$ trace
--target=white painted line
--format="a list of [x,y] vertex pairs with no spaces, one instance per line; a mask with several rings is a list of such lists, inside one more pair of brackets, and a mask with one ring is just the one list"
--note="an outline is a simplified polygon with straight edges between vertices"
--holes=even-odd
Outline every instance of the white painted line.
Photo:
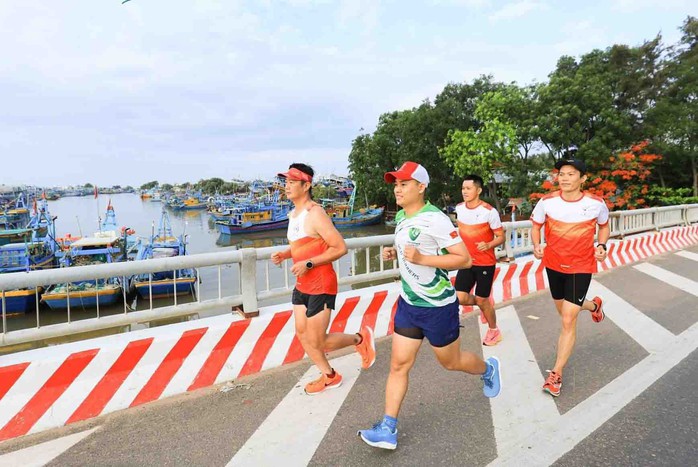
[[489,466],[534,465],[551,465],[597,429],[689,355],[698,347],[698,324],[694,324],[680,335],[668,346],[660,352],[650,355],[611,382],[592,396],[579,404],[557,420],[540,427],[515,446],[512,446],[504,452],[500,449],[499,456]]
[[675,335],[627,302],[607,288],[594,280],[591,284],[589,290],[589,296],[598,295],[603,299],[603,306],[606,317],[612,320],[618,327],[632,338],[646,350],[651,353],[660,351],[675,339]]
[[[502,391],[498,397],[490,399],[496,441],[499,450],[524,438],[540,425],[561,417],[553,398],[542,391],[542,387],[545,381],[527,339],[516,311],[512,305],[497,310],[497,323],[504,339],[499,344],[489,347],[483,346],[484,357],[497,356],[502,364],[502,374],[503,378]],[[488,326],[480,326],[481,338],[487,333]]]
[[698,261],[698,254],[688,251],[683,251],[683,250],[675,253],[675,254],[694,261]]
[[304,393],[305,384],[319,377],[318,369],[314,365],[309,369],[299,382],[278,405],[241,448],[227,465],[234,466],[267,465],[306,466],[312,458],[331,424],[358,377],[361,363],[359,354],[353,353],[330,361],[332,367],[343,376],[342,386],[317,395],[309,396]]
[[82,440],[96,431],[99,427],[95,428],[56,439],[2,455],[0,455],[0,467],[14,467],[18,466],[27,467],[40,467],[47,464]]
[[663,282],[698,297],[698,283],[689,279],[649,263],[643,263],[634,266],[634,268]]

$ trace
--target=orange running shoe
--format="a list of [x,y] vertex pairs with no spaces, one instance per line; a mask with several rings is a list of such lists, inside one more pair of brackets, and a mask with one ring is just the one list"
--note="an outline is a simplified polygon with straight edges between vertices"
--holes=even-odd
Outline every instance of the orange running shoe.
[[603,311],[603,300],[597,296],[592,299],[592,302],[596,304],[596,310],[590,312],[593,321],[597,323],[603,321],[605,317],[605,313]]
[[561,375],[551,370],[543,386],[543,391],[555,397],[559,396],[561,391],[562,381]]
[[342,376],[338,372],[334,371],[334,376],[330,378],[328,375],[323,374],[317,379],[309,383],[305,386],[305,390],[306,394],[311,395],[315,395],[327,390],[336,388],[340,386],[342,382]]
[[487,332],[483,341],[483,345],[488,346],[494,346],[502,340],[502,336],[500,330],[497,328],[493,329],[489,328]]
[[373,329],[368,326],[364,326],[360,332],[362,339],[361,343],[356,346],[356,351],[360,354],[362,361],[362,369],[368,369],[375,363],[376,357],[375,342]]

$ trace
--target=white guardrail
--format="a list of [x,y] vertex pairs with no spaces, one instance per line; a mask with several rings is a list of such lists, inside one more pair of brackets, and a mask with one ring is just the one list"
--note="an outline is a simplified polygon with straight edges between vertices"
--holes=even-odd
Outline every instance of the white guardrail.
[[[2,300],[2,328],[0,334],[0,346],[21,344],[106,329],[194,316],[206,311],[224,313],[237,306],[247,311],[259,310],[259,303],[290,296],[295,282],[290,270],[290,262],[286,261],[279,267],[270,262],[271,254],[288,247],[282,246],[254,249],[224,250],[219,252],[121,263],[83,266],[0,275],[0,296]],[[188,302],[174,295],[165,306],[154,306],[151,287],[146,309],[133,309],[127,301],[125,286],[123,292],[123,305],[100,310],[99,305],[86,317],[81,307],[79,316],[75,316],[76,307],[70,307],[70,294],[65,312],[50,310],[53,324],[43,325],[41,313],[48,311],[40,305],[40,288],[46,289],[48,285],[120,277],[125,285],[130,276],[177,270],[195,268],[200,279],[204,273],[209,288],[203,291],[199,281],[194,285],[193,296]],[[346,239],[349,254],[336,262],[340,288],[362,284],[372,285],[379,281],[393,280],[399,277],[396,262],[384,263],[380,254],[382,245],[393,245],[393,235]],[[655,230],[667,227],[688,225],[698,222],[698,204],[613,212],[610,219],[612,237],[623,237],[630,234]],[[506,242],[496,252],[498,258],[513,258],[532,252],[530,220],[504,223]],[[6,302],[11,292],[20,289],[35,290],[35,322],[23,329],[9,329],[15,317],[8,317]],[[237,269],[237,280],[231,278],[229,268]]]

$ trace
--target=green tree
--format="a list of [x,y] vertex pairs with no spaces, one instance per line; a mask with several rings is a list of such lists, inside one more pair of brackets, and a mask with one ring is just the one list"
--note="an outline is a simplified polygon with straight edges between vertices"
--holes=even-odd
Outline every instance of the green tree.
[[502,97],[500,91],[486,94],[479,104],[475,112],[476,118],[483,123],[478,130],[454,130],[449,132],[446,146],[441,150],[441,154],[445,161],[453,168],[456,175],[463,177],[472,173],[479,174],[491,187],[490,194],[494,199],[497,210],[501,213],[501,208],[495,176],[495,172],[506,174],[513,164],[518,145],[517,135],[514,126],[500,118],[500,109],[492,102],[499,102]]
[[158,186],[160,182],[156,181],[149,181],[151,182],[144,183],[144,184],[140,186],[140,190],[149,190],[154,188]]
[[669,57],[663,71],[667,83],[661,92],[656,105],[649,115],[654,126],[654,138],[656,144],[664,154],[666,159],[677,168],[675,177],[679,179],[685,178],[681,174],[690,174],[688,181],[693,187],[693,196],[698,196],[698,19],[689,16],[681,26],[682,36],[679,43],[669,49]]

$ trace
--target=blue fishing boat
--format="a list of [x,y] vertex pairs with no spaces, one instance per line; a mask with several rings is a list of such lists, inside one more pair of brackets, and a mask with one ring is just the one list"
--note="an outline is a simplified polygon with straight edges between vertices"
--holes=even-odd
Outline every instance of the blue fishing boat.
[[[129,237],[135,233],[130,229],[126,228],[116,229],[116,217],[110,201],[107,207],[105,219],[100,224],[101,230],[88,237],[83,237],[70,243],[67,250],[62,253],[61,262],[61,267],[66,267],[113,263],[127,260]],[[56,284],[49,287],[43,295],[41,301],[53,309],[64,309],[68,306],[86,308],[107,306],[116,303],[122,295],[123,287],[121,278],[111,278],[81,281],[67,284]]]
[[280,191],[277,189],[269,196],[263,198],[256,203],[246,203],[237,205],[231,210],[231,214],[229,218],[225,220],[216,222],[215,224],[220,233],[226,235],[232,235],[275,230],[287,228],[288,224],[288,215],[292,206],[290,202],[280,200]]
[[[194,294],[197,277],[196,271],[190,268],[173,271],[165,271],[138,275],[131,278],[131,283],[141,298],[161,298],[176,295]],[[141,245],[135,260],[143,260],[182,256],[186,256],[186,236],[182,235],[175,237],[172,232],[172,228],[167,212],[163,209],[157,232],[152,234],[149,243]]]
[[383,218],[384,207],[377,207],[373,206],[355,211],[354,206],[356,191],[354,188],[347,204],[331,200],[322,200],[323,206],[337,229],[346,229],[370,226],[380,224]]
[[30,220],[30,215],[29,210],[26,205],[24,194],[20,193],[14,201],[0,211],[0,245],[21,242],[29,240],[32,235],[32,229],[26,226]]
[[[7,273],[37,270],[55,267],[55,254],[57,247],[55,236],[54,218],[49,214],[44,201],[41,209],[37,209],[36,202],[34,208],[34,215],[31,222],[38,226],[44,226],[42,230],[35,228],[31,229],[32,236],[30,241],[0,245],[0,273]],[[6,314],[24,313],[35,308],[38,299],[44,288],[42,287],[11,290],[5,292],[5,310]],[[39,235],[43,230],[43,236]]]
[[348,216],[340,217],[330,217],[333,223],[337,229],[346,229],[370,226],[380,224],[383,217],[384,207],[374,207],[360,210],[352,213]]

